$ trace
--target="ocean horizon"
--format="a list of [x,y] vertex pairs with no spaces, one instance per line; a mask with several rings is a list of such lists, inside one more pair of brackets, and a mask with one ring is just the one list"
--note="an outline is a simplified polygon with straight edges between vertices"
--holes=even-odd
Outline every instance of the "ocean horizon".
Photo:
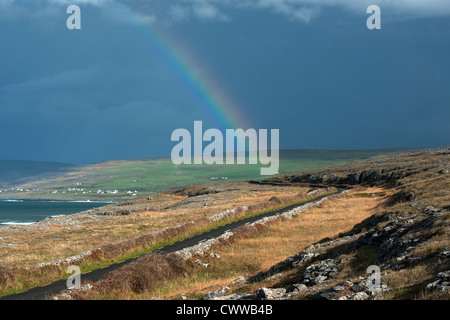
[[0,225],[26,225],[41,221],[49,218],[72,214],[98,207],[111,204],[107,202],[85,201],[58,201],[9,199],[2,199],[0,202]]

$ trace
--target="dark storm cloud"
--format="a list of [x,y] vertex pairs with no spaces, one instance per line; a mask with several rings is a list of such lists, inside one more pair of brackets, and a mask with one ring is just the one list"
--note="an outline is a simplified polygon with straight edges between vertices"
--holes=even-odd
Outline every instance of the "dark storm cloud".
[[[340,148],[429,147],[449,144],[450,67],[449,4],[445,1],[377,1],[384,13],[381,31],[369,31],[366,27],[365,1],[326,0],[318,2],[302,0],[208,1],[199,0],[147,1],[130,0],[126,1],[0,0],[0,158],[42,160],[82,163],[113,159],[170,155],[170,133],[178,127],[191,128],[193,121],[207,118],[189,88],[164,59],[170,47],[155,50],[154,39],[145,31],[155,25],[173,38],[181,48],[186,48],[226,94],[233,97],[254,128],[279,128],[281,148]],[[67,31],[65,6],[77,2],[82,8],[82,30]],[[123,5],[136,12],[123,11]]]

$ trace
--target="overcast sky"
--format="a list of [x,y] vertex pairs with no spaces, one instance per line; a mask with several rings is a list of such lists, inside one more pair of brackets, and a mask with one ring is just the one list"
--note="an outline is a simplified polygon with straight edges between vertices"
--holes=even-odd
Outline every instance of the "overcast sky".
[[[42,160],[75,163],[89,163],[108,160],[169,156],[174,143],[170,141],[171,132],[178,128],[193,129],[193,120],[203,120],[205,128],[221,125],[199,105],[199,99],[166,57],[166,50],[173,51],[174,56],[186,58],[187,71],[195,72],[210,85],[219,89],[233,106],[222,105],[224,112],[237,115],[233,108],[239,109],[238,123],[257,129],[279,129],[281,149],[336,149],[430,147],[450,145],[450,2],[445,0],[354,1],[350,0],[30,0],[0,0],[0,159]],[[373,3],[381,7],[381,30],[368,30],[366,8]],[[81,8],[81,30],[68,30],[66,8],[75,3]]]

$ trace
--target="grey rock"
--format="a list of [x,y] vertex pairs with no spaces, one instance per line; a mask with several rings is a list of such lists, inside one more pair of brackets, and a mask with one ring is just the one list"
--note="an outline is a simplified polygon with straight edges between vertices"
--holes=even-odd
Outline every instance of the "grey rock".
[[209,264],[203,263],[203,261],[199,259],[196,259],[195,262],[200,265],[203,267],[201,268],[206,268],[204,269],[208,268]]
[[437,277],[436,277],[435,281],[427,285],[427,291],[435,291],[441,294],[449,293],[450,291],[450,270],[447,271],[438,273]]
[[225,292],[226,292],[231,289],[228,287],[224,287],[219,290],[213,291],[208,292],[203,299],[204,300],[212,300],[218,298],[222,296],[224,296]]
[[322,283],[327,280],[331,278],[338,273],[337,264],[335,260],[331,259],[327,259],[320,262],[309,266],[306,270],[303,275],[300,283],[305,285],[309,287]]
[[352,293],[348,295],[344,296],[338,298],[338,300],[366,300],[370,297],[367,293],[362,291],[363,292]]
[[293,285],[295,289],[294,288],[294,292],[303,292],[308,290],[308,287],[306,285],[302,284],[295,284]]
[[246,278],[241,276],[242,277],[239,277],[233,281],[232,282],[231,284],[244,284],[248,282]]
[[285,296],[286,294],[286,289],[282,288],[271,289],[267,288],[261,288],[256,291],[256,295],[258,300],[279,300]]
[[337,294],[335,292],[331,291],[324,291],[312,295],[309,297],[313,300],[334,300],[337,298]]
[[346,289],[345,286],[341,285],[338,285],[334,287],[333,286],[332,290],[338,292],[342,291]]
[[438,258],[442,260],[442,261],[447,260],[450,258],[450,251],[444,251],[440,253],[439,252]]
[[386,285],[382,284],[381,287],[373,291],[368,289],[367,283],[367,279],[362,278],[362,280],[357,282],[346,281],[335,286],[324,290],[314,294],[310,296],[311,299],[316,300],[365,300],[371,298],[381,298],[383,294],[387,289]]
[[306,250],[299,254],[300,255],[295,256],[295,261],[291,263],[293,267],[297,267],[313,259],[319,255],[309,250]]

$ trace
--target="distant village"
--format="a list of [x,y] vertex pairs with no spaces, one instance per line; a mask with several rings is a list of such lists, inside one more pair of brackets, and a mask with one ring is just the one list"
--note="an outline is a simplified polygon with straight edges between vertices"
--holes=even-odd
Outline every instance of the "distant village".
[[85,188],[69,188],[65,190],[55,190],[50,193],[56,194],[59,193],[65,194],[71,192],[76,194],[74,195],[83,194],[83,195],[90,194],[111,194],[116,195],[122,193],[124,193],[133,196],[137,196],[139,191],[135,190],[133,191],[129,190],[121,192],[120,191],[116,189],[112,190],[106,190],[98,189],[97,191],[87,190],[83,189]]
[[[129,195],[134,197],[139,195],[137,190],[132,190],[120,191],[116,189],[112,190],[105,190],[99,189],[95,191],[91,190],[86,190],[85,188],[81,188],[81,183],[76,184],[77,187],[71,187],[64,189],[57,189],[47,192],[50,194],[67,194],[69,193],[77,195],[100,194],[109,194],[113,195],[124,194]],[[12,188],[0,189],[0,193],[15,192],[29,192],[38,191],[41,189],[36,188],[32,189],[24,188],[18,188],[10,187]]]
[[0,189],[0,193],[5,192],[26,192],[35,191],[39,191],[39,189],[36,189],[32,188],[34,189],[20,188],[8,188],[4,189]]
[[[100,189],[96,190],[88,190],[82,187],[82,182],[77,182],[75,186],[62,189],[57,189],[47,192],[50,194],[63,194],[86,195],[91,194],[106,195],[127,195],[135,197],[139,194],[137,190],[128,190],[120,191],[116,189],[112,190],[104,190]],[[32,192],[39,191],[39,188],[27,189],[29,188],[19,188],[9,187],[11,188],[0,189],[0,193],[6,193],[11,192],[15,193],[20,192]],[[210,180],[227,180],[229,177],[210,177]]]

